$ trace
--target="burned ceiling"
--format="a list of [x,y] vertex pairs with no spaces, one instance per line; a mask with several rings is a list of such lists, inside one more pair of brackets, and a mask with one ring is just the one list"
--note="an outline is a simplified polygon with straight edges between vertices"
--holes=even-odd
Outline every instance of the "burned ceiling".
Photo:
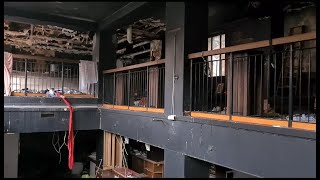
[[25,24],[7,21],[4,21],[4,42],[5,50],[13,53],[22,54],[26,54],[40,56],[64,58],[73,59],[84,59],[91,60],[93,43],[93,33],[89,32],[81,32],[59,27],[55,26],[45,25],[41,25]]
[[150,18],[139,20],[128,26],[116,30],[117,42],[117,58],[119,63],[122,64],[118,66],[124,66],[139,63],[145,62],[151,60],[158,59],[162,58],[163,53],[162,46],[165,34],[166,29],[165,24],[162,20],[158,19]]

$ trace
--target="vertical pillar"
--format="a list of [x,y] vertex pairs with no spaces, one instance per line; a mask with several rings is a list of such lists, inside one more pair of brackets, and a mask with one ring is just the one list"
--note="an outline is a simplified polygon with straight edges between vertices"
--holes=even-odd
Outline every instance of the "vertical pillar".
[[165,115],[174,114],[178,116],[182,116],[184,111],[188,109],[190,102],[190,60],[187,59],[187,55],[190,53],[205,50],[207,50],[208,22],[208,8],[207,3],[166,2],[166,27],[165,50],[165,59],[166,63],[165,68]]
[[190,157],[186,156],[185,159],[185,177],[188,178],[209,178],[209,171],[211,164],[207,162]]
[[95,57],[94,56],[95,60],[99,60],[98,71],[98,79],[99,83],[98,84],[99,89],[98,94],[99,103],[102,103],[103,95],[103,75],[102,71],[104,70],[116,68],[116,43],[113,37],[115,33],[114,32],[110,30],[105,30],[107,31],[103,31],[97,32],[96,37],[96,41],[99,41],[98,46],[99,52],[95,51],[96,54],[99,54],[99,58]]
[[[102,130],[97,130],[96,146],[96,166],[99,166],[101,160],[103,160],[104,142],[104,131]],[[103,162],[102,162],[100,166],[102,166],[99,168],[102,168]]]
[[185,168],[184,170],[185,155],[179,152],[174,151],[166,149],[164,149],[164,178],[184,178]]
[[17,178],[18,176],[18,166],[19,148],[19,134],[6,134],[5,132],[4,137],[4,178]]
[[166,149],[164,151],[164,178],[209,178],[209,173],[210,163],[193,158],[187,156],[179,152],[174,151]]

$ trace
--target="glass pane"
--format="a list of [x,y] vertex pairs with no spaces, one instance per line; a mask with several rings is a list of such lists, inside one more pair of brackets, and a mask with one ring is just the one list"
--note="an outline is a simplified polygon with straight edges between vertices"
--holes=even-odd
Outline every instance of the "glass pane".
[[216,36],[215,36],[211,39],[213,39],[212,42],[212,50],[219,49],[220,49],[220,35]]
[[[221,55],[208,56],[208,61],[212,61],[212,63],[209,63],[209,68],[207,69],[211,69],[211,72],[207,72],[209,73],[207,74],[211,73],[212,78],[213,77],[216,76],[225,76],[225,63],[224,58],[225,60],[225,54],[221,54]],[[208,38],[208,50],[213,50],[223,48],[225,48],[225,34],[221,34],[223,35],[219,35]]]
[[225,58],[225,54],[221,54],[221,60],[224,60]]
[[221,36],[221,48],[225,48],[225,34],[224,34],[222,35]]
[[221,76],[225,76],[225,60],[222,60],[221,63]]
[[220,72],[220,64],[219,59],[220,59],[219,55],[212,56],[213,59],[211,60],[213,60],[212,67],[213,65],[212,70],[213,71],[212,74],[213,77],[218,76],[219,76]]

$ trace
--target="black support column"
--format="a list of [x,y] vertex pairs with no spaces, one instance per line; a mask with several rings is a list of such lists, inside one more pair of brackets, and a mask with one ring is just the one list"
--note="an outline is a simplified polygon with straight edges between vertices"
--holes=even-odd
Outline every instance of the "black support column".
[[185,156],[185,177],[188,178],[209,178],[209,171],[211,164],[207,162],[200,160],[187,156]]
[[4,137],[4,178],[18,178],[18,166],[19,148],[19,142],[20,134],[6,134],[5,132]]
[[97,38],[96,40],[99,41],[99,53],[98,51],[99,57],[98,73],[99,81],[99,93],[98,99],[99,97],[99,103],[102,103],[103,97],[103,76],[102,71],[104,70],[116,68],[116,51],[115,40],[113,31],[109,30],[107,31],[101,31],[96,34]]
[[167,178],[209,178],[209,173],[210,163],[206,162],[193,158],[187,156],[179,152],[174,151],[166,149],[164,151],[164,177]]
[[166,149],[164,149],[164,178],[183,178],[184,176],[185,170],[184,165],[185,159],[185,155],[179,152],[174,151]]
[[166,63],[165,76],[165,115],[174,114],[178,116],[182,116],[184,111],[189,107],[190,85],[190,60],[187,59],[187,54],[203,50],[207,50],[208,20],[208,7],[207,3],[196,3],[174,2],[168,2],[166,5],[166,41],[165,45],[166,55],[165,59]]

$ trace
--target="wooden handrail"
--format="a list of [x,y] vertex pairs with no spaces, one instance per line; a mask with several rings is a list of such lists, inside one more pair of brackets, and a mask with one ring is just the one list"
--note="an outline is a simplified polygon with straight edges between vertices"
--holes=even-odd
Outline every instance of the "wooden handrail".
[[159,59],[161,60],[157,60],[144,63],[132,65],[124,67],[107,70],[105,70],[104,69],[103,74],[107,74],[112,73],[124,71],[134,69],[145,67],[157,65],[166,63],[164,59]]
[[13,59],[29,59],[36,60],[51,61],[58,62],[75,63],[80,63],[80,61],[79,60],[65,59],[59,58],[55,58],[40,56],[27,55],[23,54],[11,54],[13,55]]
[[[198,52],[196,53],[192,53],[188,55],[188,59],[192,59],[197,58],[221,54],[234,52],[246,50],[261,48],[270,46],[270,41],[268,40],[262,40],[264,41],[259,41],[250,43],[242,44],[228,47],[214,50]],[[271,44],[274,45],[278,45],[291,43],[316,39],[316,32],[310,32],[308,33],[307,33],[278,38],[275,38],[271,40]]]

